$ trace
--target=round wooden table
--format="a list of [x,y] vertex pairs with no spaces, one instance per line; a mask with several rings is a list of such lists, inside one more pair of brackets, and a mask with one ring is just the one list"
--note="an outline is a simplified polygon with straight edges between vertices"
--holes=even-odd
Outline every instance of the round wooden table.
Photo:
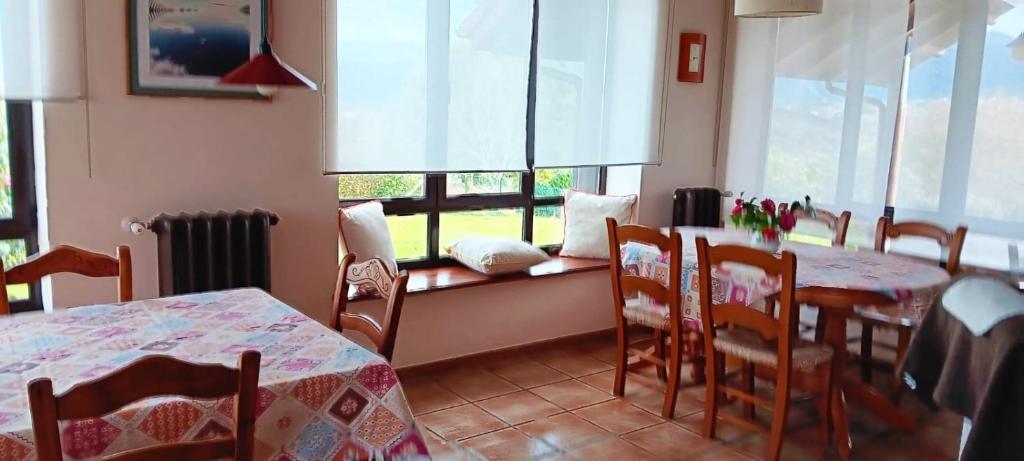
[[[843,288],[878,292],[893,300],[894,304],[880,311],[895,319],[916,316],[951,280],[945,269],[908,258],[871,251],[849,251],[842,248],[818,246],[795,242],[784,241],[779,251],[792,251],[797,257],[797,287]],[[682,237],[684,251],[682,279],[684,323],[700,331],[700,299],[697,285],[698,273],[695,238],[699,236],[706,237],[711,245],[726,244],[750,245],[749,233],[735,230],[715,228],[675,227]],[[713,275],[718,285],[714,294],[718,301],[753,304],[777,292],[781,282],[751,268],[730,267],[725,270],[716,270]],[[875,388],[860,382],[843,380],[836,416],[845,419],[845,397],[864,407],[895,428],[913,431],[917,423],[901,411]],[[623,252],[623,265],[641,275],[657,276],[668,272],[657,266],[667,263],[656,249],[627,246]],[[847,347],[846,328],[833,328],[825,340],[831,344],[842,363],[846,361]],[[844,325],[851,312],[826,312],[828,319]]]

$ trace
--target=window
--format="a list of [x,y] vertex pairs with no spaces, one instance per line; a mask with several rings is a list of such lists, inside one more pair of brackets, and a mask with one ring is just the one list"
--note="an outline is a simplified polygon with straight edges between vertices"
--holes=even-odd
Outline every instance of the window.
[[[36,236],[36,215],[33,160],[32,105],[26,102],[0,104],[0,256],[6,269],[25,261],[26,257],[38,250]],[[20,312],[42,309],[41,294],[37,285],[7,285],[12,312]]]
[[576,169],[541,169],[531,173],[460,173],[417,175],[399,174],[341,175],[339,179],[339,196],[341,207],[367,200],[380,200],[383,204],[397,258],[402,268],[429,267],[447,263],[445,247],[458,239],[470,236],[496,236],[527,240],[538,246],[553,249],[562,243],[564,228],[563,198],[566,191],[572,189],[599,192],[603,168],[580,168]]
[[[952,228],[962,223],[970,227],[963,257],[964,263],[1000,269],[1011,268],[1015,248],[1024,240],[1024,156],[1019,155],[1024,136],[1024,68],[1024,5],[1017,1],[992,3],[974,0],[894,0],[890,2],[837,2],[817,17],[763,21],[737,19],[726,185],[728,189],[790,201],[807,194],[818,204],[835,211],[851,210],[855,218],[848,241],[870,247],[877,217],[890,212],[896,220],[926,220]],[[937,257],[937,250],[921,253]]]

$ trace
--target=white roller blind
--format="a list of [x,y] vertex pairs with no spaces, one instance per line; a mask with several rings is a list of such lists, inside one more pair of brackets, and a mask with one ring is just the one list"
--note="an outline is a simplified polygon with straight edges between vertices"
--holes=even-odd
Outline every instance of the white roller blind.
[[659,163],[663,94],[665,82],[669,2],[662,0],[545,0],[540,2],[539,22],[535,160],[536,167],[559,167]]
[[533,11],[532,0],[328,0],[327,24],[326,141],[325,171],[329,173],[398,172],[518,171],[527,169],[525,153],[527,97]]
[[799,18],[769,19],[736,19],[735,50],[731,64],[732,85],[726,113],[726,189],[752,196],[769,196],[781,201],[801,200],[806,195],[823,208],[854,211],[854,215],[874,220],[884,207],[884,195],[900,91],[908,9],[907,0],[860,0],[847,2],[828,2],[821,15]]
[[84,95],[83,76],[83,13],[81,0],[0,0],[0,99],[11,100],[56,100],[80,98]]

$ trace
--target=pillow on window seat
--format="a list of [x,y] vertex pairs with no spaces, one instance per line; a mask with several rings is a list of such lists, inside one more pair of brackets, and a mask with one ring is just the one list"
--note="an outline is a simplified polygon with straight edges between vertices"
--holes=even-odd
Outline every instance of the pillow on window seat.
[[381,260],[392,277],[398,274],[396,256],[381,202],[373,201],[345,208],[339,208],[338,219],[343,254],[352,253],[356,255],[356,263],[360,263],[375,259]]
[[502,274],[522,271],[530,267],[548,260],[549,256],[543,251],[526,242],[512,239],[497,237],[473,237],[459,240],[448,246],[446,250],[449,255],[464,265],[478,272],[489,275]]
[[636,201],[637,195],[619,196],[605,196],[573,191],[568,191],[565,197],[565,236],[560,255],[571,257],[609,259],[609,248],[606,218],[613,217],[620,225],[631,222],[633,206]]

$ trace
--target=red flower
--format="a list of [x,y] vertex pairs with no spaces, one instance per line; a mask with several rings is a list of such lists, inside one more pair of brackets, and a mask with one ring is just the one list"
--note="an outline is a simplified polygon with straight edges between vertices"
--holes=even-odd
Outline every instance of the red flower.
[[766,214],[770,216],[774,216],[776,212],[776,203],[771,199],[764,199],[760,204]]
[[765,239],[769,241],[773,241],[778,239],[778,234],[774,228],[762,228],[762,234]]
[[740,216],[743,212],[744,211],[742,205],[738,205],[733,208],[733,209],[731,213],[732,216]]
[[741,198],[737,198],[734,203],[737,207],[741,207],[743,204],[744,203],[742,199]]
[[795,216],[792,212],[784,211],[780,213],[778,224],[780,228],[783,232],[789,232],[795,227],[797,220]]

